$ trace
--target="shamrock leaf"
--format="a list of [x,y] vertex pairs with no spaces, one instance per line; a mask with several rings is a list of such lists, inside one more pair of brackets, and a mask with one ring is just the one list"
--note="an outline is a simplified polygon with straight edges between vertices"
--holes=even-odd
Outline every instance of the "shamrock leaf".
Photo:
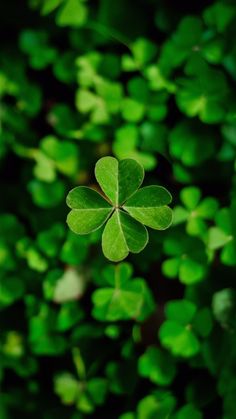
[[159,331],[159,337],[162,345],[171,351],[174,356],[190,357],[196,355],[200,349],[200,344],[198,336],[208,336],[212,328],[212,324],[210,312],[204,308],[197,312],[197,306],[193,303],[187,300],[173,300],[166,304],[165,311],[167,319],[162,325]]
[[63,404],[68,405],[75,405],[78,410],[86,414],[91,413],[95,410],[96,406],[103,404],[106,397],[107,391],[107,380],[101,377],[96,377],[92,378],[84,383],[83,381],[79,381],[75,376],[68,372],[60,372],[54,379],[54,389],[55,393],[59,396]]
[[131,51],[132,55],[127,54],[123,55],[122,60],[122,67],[124,71],[135,71],[138,69],[144,68],[153,58],[156,55],[157,49],[156,45],[149,40],[145,38],[139,38],[132,44],[131,49]]
[[200,74],[196,71],[192,72],[188,71],[191,78],[187,78],[180,80],[181,89],[177,91],[176,99],[177,105],[181,111],[189,117],[199,116],[199,118],[203,123],[213,124],[221,122],[225,116],[226,106],[228,95],[228,87],[225,75],[221,71],[203,67]]
[[194,284],[201,281],[205,278],[207,271],[207,258],[204,246],[202,242],[196,238],[192,238],[180,233],[182,232],[177,232],[173,235],[167,237],[164,243],[164,251],[169,257],[169,259],[165,260],[162,265],[162,270],[165,275],[170,278],[178,277],[180,281],[185,284]]
[[224,32],[225,31],[227,27],[235,17],[235,9],[233,5],[222,2],[216,2],[205,10],[203,16],[205,23],[210,27],[214,27],[220,33]]
[[35,179],[30,181],[28,185],[28,189],[32,196],[32,200],[34,201],[35,205],[44,208],[51,208],[56,206],[62,201],[65,191],[65,187],[64,183],[60,180],[56,180],[53,182],[47,183]]
[[39,355],[49,355],[62,354],[65,350],[67,344],[66,340],[62,336],[57,333],[56,328],[56,312],[45,303],[42,303],[37,314],[33,315],[29,320],[29,342],[33,353]]
[[200,49],[199,46],[201,42],[202,34],[202,23],[200,19],[194,16],[185,16],[180,22],[177,29],[170,39],[163,45],[160,56],[159,63],[160,68],[165,75],[169,75],[173,70],[174,68],[178,67],[191,55],[195,53]]
[[195,121],[186,121],[184,120],[175,126],[170,133],[169,138],[169,150],[172,157],[182,162],[185,166],[189,167],[193,167],[198,166],[213,156],[216,151],[215,142],[215,138],[212,131],[206,126],[202,127],[203,126]]
[[[145,151],[139,149],[140,135],[139,131],[139,127],[134,124],[129,123],[122,126],[116,130],[115,136],[115,140],[113,144],[113,152],[118,159],[132,158],[136,160],[147,170],[153,170],[156,166],[157,162],[155,157],[152,153]],[[127,138],[130,140],[127,143]],[[155,137],[155,143],[156,141],[156,135]]]
[[165,419],[170,417],[173,411],[176,404],[176,400],[170,391],[157,390],[154,393],[147,396],[140,400],[137,407],[137,413],[134,417],[138,419],[150,419],[152,418]]
[[149,346],[146,351],[139,359],[138,368],[139,366],[139,372],[141,376],[149,378],[152,382],[158,385],[164,386],[168,385],[172,382],[176,372],[175,362],[174,361],[169,354],[153,346]]
[[36,31],[30,30],[26,30],[21,33],[19,41],[20,47],[24,53],[28,54],[30,59],[30,64],[34,69],[39,70],[43,69],[56,60],[57,53],[56,49],[48,45],[48,36],[46,32]]
[[73,143],[66,141],[59,141],[56,137],[52,136],[48,136],[43,138],[40,144],[40,149],[34,152],[34,157],[36,161],[36,165],[34,169],[34,173],[37,178],[42,181],[49,182],[54,182],[57,176],[56,172],[58,171],[66,176],[75,176],[77,172],[78,166],[78,148]]
[[55,223],[51,228],[45,231],[42,231],[38,234],[37,239],[37,243],[38,247],[42,253],[43,252],[46,256],[53,258],[57,255],[62,243],[62,239],[64,238],[65,232],[64,225],[59,223]]
[[153,311],[154,305],[152,296],[146,285],[144,279],[138,278],[131,280],[132,270],[129,264],[123,263],[116,266],[109,266],[104,270],[102,274],[106,280],[104,288],[98,289],[93,293],[92,298],[94,304],[93,315],[95,318],[101,321],[112,321],[125,320],[137,318],[141,321],[148,316]]
[[95,175],[98,182],[107,199],[94,190],[87,187],[80,186],[75,188],[70,191],[67,197],[67,204],[73,210],[68,214],[67,222],[71,230],[78,234],[87,234],[98,229],[106,223],[102,237],[102,247],[104,255],[112,261],[118,261],[122,260],[128,256],[129,252],[138,253],[145,247],[148,241],[148,234],[145,225],[157,230],[164,230],[170,226],[172,219],[172,210],[167,206],[171,201],[171,195],[166,189],[160,186],[149,186],[138,189],[142,183],[144,176],[143,168],[137,161],[130,159],[124,159],[119,162],[114,157],[103,157],[97,163],[95,169]]
[[174,224],[178,224],[186,221],[186,230],[189,235],[198,236],[204,236],[207,230],[207,221],[212,219],[218,207],[218,203],[217,200],[211,197],[206,197],[201,202],[201,192],[199,188],[193,186],[182,189],[180,195],[180,199],[184,205],[184,207],[180,206],[175,207],[174,214]]
[[120,110],[121,102],[123,95],[123,89],[121,83],[109,80],[101,75],[102,69],[99,64],[102,66],[102,56],[96,53],[92,53],[81,57],[75,61],[78,67],[78,76],[79,87],[76,93],[76,106],[80,113],[85,114],[89,114],[89,117],[92,124],[99,125],[109,123],[111,116]]

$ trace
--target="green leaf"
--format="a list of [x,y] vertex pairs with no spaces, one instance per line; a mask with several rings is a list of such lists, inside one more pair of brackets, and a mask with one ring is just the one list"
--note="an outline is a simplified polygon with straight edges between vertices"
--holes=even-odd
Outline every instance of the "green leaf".
[[186,207],[187,209],[191,210],[195,209],[201,198],[201,192],[199,188],[195,187],[188,187],[181,190],[180,196],[181,200]]
[[[116,130],[115,139],[113,143],[113,151],[116,156],[120,159],[132,158],[142,165],[147,170],[152,170],[156,166],[157,162],[155,156],[151,153],[144,151],[138,149],[139,139],[139,132],[138,127],[133,124],[127,124]],[[126,139],[129,138],[129,141]]]
[[65,232],[64,226],[63,224],[55,223],[49,230],[43,231],[40,232],[37,237],[37,244],[40,250],[49,257],[54,257],[57,255],[62,243],[62,239],[64,238]]
[[170,193],[164,188],[159,186],[147,186],[139,190],[125,203],[124,208],[133,217],[140,222],[144,224],[149,227],[159,230],[163,230],[169,227],[172,221],[172,213],[171,209],[167,206],[172,200]]
[[162,270],[165,275],[169,278],[174,278],[178,276],[178,274],[180,266],[180,262],[179,258],[172,258],[163,262],[162,266]]
[[177,419],[190,419],[188,418],[195,419],[203,419],[203,415],[201,411],[197,409],[191,404],[187,404],[184,406],[179,410],[178,411],[175,417]]
[[59,331],[63,332],[78,324],[81,319],[83,319],[83,312],[78,305],[77,302],[67,302],[62,305],[58,314],[56,328]]
[[203,337],[207,337],[210,333],[212,329],[213,325],[211,311],[207,308],[202,308],[201,310],[197,312],[195,317],[194,319],[193,326],[195,330],[199,335]]
[[152,42],[148,39],[144,38],[139,38],[133,43],[132,48],[132,52],[137,65],[141,67],[148,63],[155,55],[157,52],[157,46]]
[[36,205],[43,208],[51,208],[57,206],[62,200],[64,196],[65,192],[65,185],[62,181],[58,180],[50,183],[46,183],[36,180],[32,180],[28,185],[29,190],[32,195],[32,198],[35,204]]
[[127,284],[121,288],[105,288],[95,291],[92,298],[93,302],[95,306],[93,313],[94,317],[102,321],[113,321],[133,319],[138,317],[141,313],[142,308],[143,304],[143,288],[144,284],[141,280],[136,280],[128,284]]
[[110,200],[113,205],[117,206],[121,204],[135,192],[139,187],[142,183],[144,176],[144,172],[142,166],[133,159],[125,159],[118,162],[115,158],[111,157],[104,157],[98,161],[95,167],[95,175],[97,180],[103,191]]
[[102,275],[106,281],[104,285],[109,284],[109,287],[105,287],[97,290],[93,293],[92,298],[94,305],[93,312],[93,316],[100,321],[111,321],[126,320],[136,318],[143,321],[154,310],[154,304],[152,296],[143,279],[131,279],[132,272],[130,264],[122,263],[115,266],[111,265],[106,267],[102,272]]
[[87,18],[88,11],[85,5],[85,0],[66,0],[64,6],[63,4],[57,15],[56,21],[59,26],[67,26],[78,27],[82,26],[85,22]]
[[169,302],[168,302],[165,308],[165,313],[168,319],[176,321],[184,325],[185,325],[192,321],[193,318],[196,312],[196,305],[191,302],[187,300],[173,300]]
[[102,273],[102,275],[104,278],[106,283],[110,285],[114,286],[118,283],[117,282],[121,285],[125,284],[132,277],[133,271],[132,265],[126,262],[124,262],[117,265],[107,265],[104,269]]
[[67,222],[72,231],[78,234],[86,234],[96,230],[106,222],[102,237],[102,247],[104,255],[111,261],[119,261],[128,256],[129,252],[138,253],[143,250],[148,241],[148,232],[143,224],[161,230],[166,229],[170,224],[172,220],[172,211],[167,205],[171,200],[171,195],[165,188],[156,186],[151,186],[137,190],[143,181],[144,173],[143,168],[136,160],[130,159],[124,159],[119,162],[113,157],[108,156],[100,159],[97,163],[95,169],[95,175],[98,182],[105,195],[109,199],[110,204],[98,193],[92,189],[85,187],[77,187],[70,191],[67,197],[67,204],[72,210],[67,217]]
[[42,14],[45,15],[49,14],[50,13],[60,5],[64,0],[44,0],[42,8]]
[[179,109],[189,117],[199,116],[200,120],[203,122],[211,124],[218,123],[223,120],[225,113],[225,101],[227,100],[228,90],[227,82],[224,74],[220,71],[209,69],[202,71],[202,74],[198,74],[193,78],[180,80],[180,84],[181,88],[177,91],[176,100]]
[[202,242],[198,239],[187,236],[178,231],[173,233],[164,240],[164,252],[172,257],[163,262],[162,269],[166,276],[173,278],[178,275],[181,282],[185,284],[193,284],[203,280],[207,272],[207,256],[205,247]]
[[68,264],[75,265],[82,263],[85,259],[87,255],[89,242],[88,237],[84,235],[80,236],[76,234],[71,231],[68,231],[67,237],[62,247],[60,255],[60,259],[64,262]]
[[105,227],[102,238],[102,246],[104,254],[109,260],[117,262],[127,257],[130,251],[133,253],[139,253],[146,245],[148,241],[148,233],[145,227],[127,214],[122,211],[116,210],[108,221]]
[[173,320],[166,320],[162,325],[159,331],[159,335],[161,342],[163,346],[170,350],[174,356],[192,357],[198,353],[200,348],[199,341],[195,336],[190,329],[188,325],[184,326]]
[[112,209],[108,202],[97,192],[89,188],[80,186],[75,188],[70,191],[67,197],[67,204],[72,210],[67,217],[67,222],[72,231],[78,234],[87,234],[91,232],[96,230],[103,225],[111,213]]
[[107,380],[105,378],[101,378],[95,377],[97,378],[93,378],[88,382],[87,387],[88,392],[92,399],[95,405],[102,405],[104,402],[107,394],[108,386]]
[[212,131],[205,125],[203,130],[202,125],[197,124],[196,121],[185,121],[177,124],[171,132],[169,138],[170,155],[179,160],[186,166],[189,167],[193,167],[198,166],[208,159],[214,155],[215,149],[215,139]]
[[10,305],[23,296],[25,289],[24,284],[22,280],[16,277],[9,277],[9,275],[6,279],[6,277],[2,277],[1,279],[0,302],[0,308]]
[[227,27],[234,18],[235,16],[235,10],[234,5],[229,4],[221,2],[216,2],[205,10],[203,16],[205,23],[210,26],[216,27],[217,31],[221,33],[225,31]]
[[129,122],[139,122],[143,118],[145,111],[145,107],[143,103],[131,98],[127,97],[123,101],[121,105],[121,112],[124,119]]
[[78,147],[72,143],[68,141],[63,141],[59,140],[55,137],[51,136],[46,136],[41,142],[40,146],[43,152],[54,164],[57,170],[66,175],[70,176],[76,174],[78,167]]
[[50,64],[56,59],[57,55],[57,50],[49,45],[48,44],[48,35],[46,32],[42,31],[28,30],[24,30],[20,35],[19,41],[20,47],[25,53],[29,55],[30,65],[34,68],[38,70],[44,69],[46,67]]
[[97,99],[96,95],[88,90],[82,89],[81,89],[77,91],[76,98],[76,105],[79,111],[83,112],[81,113],[86,113],[92,110],[96,107],[97,103]]
[[162,351],[160,349],[150,345],[146,351],[139,359],[138,368],[139,368],[139,372],[141,376],[149,378],[155,384],[163,386],[171,384],[174,378],[176,371],[175,363],[169,354]]
[[57,375],[54,380],[54,390],[56,394],[60,397],[62,402],[67,405],[71,405],[71,404],[75,403],[76,400],[80,393],[80,388],[79,383],[72,374],[65,372]]
[[218,227],[213,227],[209,229],[208,244],[210,249],[212,249],[212,250],[220,248],[230,241],[230,236]]
[[153,394],[147,396],[140,400],[138,404],[137,410],[137,414],[135,417],[138,419],[152,419],[156,418],[161,419],[165,419],[169,418],[173,411],[176,403],[176,400],[170,392],[166,391],[162,391],[158,390]]

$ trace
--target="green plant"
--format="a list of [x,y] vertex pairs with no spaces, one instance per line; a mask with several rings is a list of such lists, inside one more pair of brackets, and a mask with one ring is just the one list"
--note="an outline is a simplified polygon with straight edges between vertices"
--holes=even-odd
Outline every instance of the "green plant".
[[[234,0],[191,1],[186,3],[161,0],[113,0],[10,0],[0,3],[1,52],[0,57],[0,302],[0,418],[71,419],[101,418],[122,419],[235,419],[236,366],[235,345],[236,313],[235,273],[236,259],[236,100],[236,9]],[[66,205],[66,194],[71,212]]]
[[171,209],[167,206],[171,201],[171,196],[165,188],[158,186],[147,186],[138,190],[143,181],[144,173],[142,166],[132,159],[125,159],[118,162],[115,158],[109,157],[104,157],[97,162],[95,169],[95,176],[103,192],[108,200],[105,200],[100,194],[95,191],[85,187],[77,187],[70,191],[67,197],[67,205],[72,209],[67,218],[68,224],[72,231],[78,234],[86,234],[95,231],[106,223],[102,238],[102,247],[105,256],[112,261],[119,261],[127,257],[129,252],[138,253],[143,250],[148,241],[148,233],[144,225],[159,230],[164,230],[170,226],[172,219],[172,214]]

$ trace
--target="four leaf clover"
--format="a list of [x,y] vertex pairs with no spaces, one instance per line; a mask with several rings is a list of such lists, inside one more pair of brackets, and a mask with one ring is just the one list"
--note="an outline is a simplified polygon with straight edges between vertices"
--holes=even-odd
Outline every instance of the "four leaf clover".
[[70,191],[67,197],[67,205],[72,209],[68,215],[67,220],[69,226],[72,231],[78,234],[87,234],[92,232],[105,225],[102,237],[102,247],[104,255],[110,260],[116,262],[122,260],[128,256],[129,252],[138,253],[143,250],[148,241],[148,233],[145,226],[158,230],[164,230],[169,227],[172,221],[172,211],[168,206],[172,198],[169,192],[163,187],[154,185],[144,187],[139,189],[144,179],[144,172],[143,168],[136,160],[130,159],[119,160],[108,156],[100,159],[97,163],[95,169],[95,176],[105,196],[90,188],[82,186],[76,187]]

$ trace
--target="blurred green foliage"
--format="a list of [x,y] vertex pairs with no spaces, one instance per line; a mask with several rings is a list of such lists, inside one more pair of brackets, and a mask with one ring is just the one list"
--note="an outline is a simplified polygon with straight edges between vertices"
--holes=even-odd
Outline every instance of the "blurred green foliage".
[[[41,419],[69,418],[160,419],[235,419],[236,365],[236,302],[235,279],[236,255],[236,49],[236,9],[234,0],[212,0],[186,3],[160,0],[138,0],[134,3],[123,0],[26,0],[19,2],[10,0],[0,5],[1,38],[0,69],[0,183],[1,187],[0,218],[0,419],[30,418]],[[71,189],[83,185],[101,193],[94,176],[95,162],[109,154],[119,159],[133,158],[144,167],[146,174],[143,186],[163,185],[171,192],[174,216],[173,225],[168,231],[150,231],[148,244],[140,254],[130,254],[125,262],[113,264],[102,255],[100,229],[81,237],[68,229],[66,197]],[[113,194],[108,177],[99,182],[105,193]],[[109,235],[108,250],[115,238]],[[131,181],[126,187],[133,188]]]

